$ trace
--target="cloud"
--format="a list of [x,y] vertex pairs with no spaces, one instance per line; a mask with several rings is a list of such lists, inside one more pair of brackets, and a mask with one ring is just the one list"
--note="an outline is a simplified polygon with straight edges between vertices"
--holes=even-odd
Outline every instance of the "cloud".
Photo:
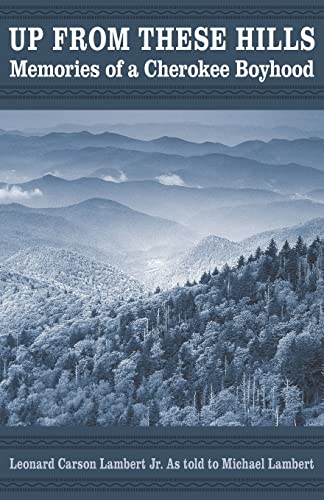
[[171,174],[169,175],[162,175],[157,178],[161,184],[172,186],[172,185],[177,186],[185,186],[185,183],[181,177],[175,174]]
[[109,175],[103,177],[103,181],[104,180],[108,182],[110,182],[119,183],[126,182],[128,179],[124,172],[120,172],[120,176],[118,177],[117,178]]
[[61,174],[59,170],[55,170],[53,171],[48,171],[43,174],[44,176],[49,175],[57,177],[61,177]]
[[41,190],[37,188],[29,191],[24,191],[21,187],[13,185],[14,186],[7,186],[3,188],[0,188],[0,202],[8,202],[6,203],[23,201],[31,199],[31,198],[43,196],[43,194]]

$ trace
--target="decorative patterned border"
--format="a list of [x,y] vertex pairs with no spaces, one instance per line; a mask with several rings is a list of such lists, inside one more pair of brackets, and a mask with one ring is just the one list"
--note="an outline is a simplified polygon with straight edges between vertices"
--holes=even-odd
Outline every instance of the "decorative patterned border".
[[150,94],[154,96],[160,94],[168,95],[173,94],[181,95],[185,94],[200,95],[212,95],[217,94],[226,96],[227,94],[238,95],[246,95],[257,94],[262,95],[271,94],[274,96],[285,94],[290,95],[294,94],[315,96],[324,93],[324,87],[319,89],[313,88],[305,89],[297,87],[293,87],[289,89],[281,88],[282,89],[250,87],[252,88],[224,87],[211,88],[187,87],[180,88],[176,87],[145,87],[139,86],[135,88],[129,87],[121,88],[112,86],[108,88],[84,88],[80,87],[76,88],[39,88],[35,87],[27,88],[0,88],[0,94],[11,95],[36,95],[45,94],[49,96],[57,94],[62,95],[77,96],[82,94],[91,95],[134,95],[146,95]]
[[324,491],[324,479],[303,480],[287,479],[269,480],[268,478],[238,479],[228,481],[224,479],[213,480],[207,479],[203,480],[181,479],[151,479],[153,480],[141,479],[134,480],[128,479],[94,479],[90,480],[53,478],[54,479],[23,479],[19,480],[15,479],[0,479],[0,492],[7,492],[96,492],[155,492],[159,491],[168,492],[215,492],[246,491],[261,492],[265,491],[270,492],[286,492],[290,491],[297,492],[320,492]]
[[[51,95],[43,94],[21,93],[0,93],[0,101],[11,99],[10,102],[29,101],[32,103],[44,101],[48,103],[51,101],[80,101],[80,109],[82,109],[82,101],[92,102],[101,101],[108,103],[111,101],[134,101],[143,106],[143,100],[155,102],[162,101],[193,101],[197,102],[201,100],[213,101],[220,100],[224,102],[231,100],[252,101],[278,101],[301,100],[305,102],[317,101],[321,103],[317,106],[322,106],[324,94],[312,95],[308,93],[304,92],[299,93],[297,88],[295,92],[281,92],[277,94],[255,93],[256,92],[247,93],[239,91],[235,93],[229,92],[220,92],[216,91],[212,93],[191,93],[190,90],[180,93],[170,91],[170,94],[159,95],[152,93],[141,93],[135,90],[128,93],[115,93],[108,90],[100,94],[95,92],[82,92],[74,94],[67,92],[60,94],[55,93]],[[216,107],[209,109],[218,109]],[[174,109],[178,109],[175,105]],[[100,109],[108,109],[104,107]]]
[[87,11],[73,10],[48,10],[44,11],[38,9],[30,10],[5,10],[1,8],[0,15],[2,19],[19,19],[23,20],[42,19],[69,19],[73,17],[80,19],[97,19],[99,16],[111,19],[118,18],[122,16],[125,20],[134,18],[150,20],[162,18],[165,20],[174,20],[175,16],[179,19],[199,19],[203,17],[222,19],[241,19],[243,15],[251,17],[266,19],[277,19],[279,15],[281,19],[298,20],[303,20],[306,15],[308,19],[316,20],[320,20],[324,19],[324,7],[316,11],[302,10],[282,10],[274,11],[257,9],[259,10],[229,10],[180,10],[175,8],[172,10],[122,10],[118,9],[114,10],[91,10]]
[[95,449],[99,448],[130,449],[142,448],[166,449],[170,448],[175,449],[184,448],[188,449],[199,448],[225,448],[232,449],[237,448],[245,449],[249,448],[276,449],[293,449],[300,448],[305,449],[309,448],[324,449],[324,435],[319,436],[299,436],[261,437],[257,436],[225,437],[183,436],[172,436],[168,437],[158,436],[103,436],[98,435],[94,436],[0,436],[0,449],[25,449],[35,448],[42,449],[50,447],[54,449],[64,448],[69,449],[78,449],[82,448]]
[[324,6],[320,4],[310,6],[300,5],[263,5],[258,4],[248,5],[244,4],[240,5],[233,4],[211,5],[199,5],[194,7],[186,4],[170,5],[152,5],[148,4],[132,5],[120,5],[118,4],[109,6],[97,4],[87,5],[82,4],[69,6],[60,4],[53,4],[45,7],[37,5],[21,6],[4,5],[0,9],[0,13],[4,15],[64,15],[68,14],[77,15],[90,15],[94,14],[107,15],[151,15],[156,15],[163,16],[172,14],[179,15],[240,15],[244,14],[253,15],[273,15],[277,16],[296,15],[313,15],[315,16],[324,11]]

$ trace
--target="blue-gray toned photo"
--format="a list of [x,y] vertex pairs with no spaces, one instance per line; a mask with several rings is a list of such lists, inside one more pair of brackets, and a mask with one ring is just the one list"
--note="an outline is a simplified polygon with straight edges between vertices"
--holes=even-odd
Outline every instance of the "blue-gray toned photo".
[[0,426],[324,426],[324,111],[59,111],[0,111]]

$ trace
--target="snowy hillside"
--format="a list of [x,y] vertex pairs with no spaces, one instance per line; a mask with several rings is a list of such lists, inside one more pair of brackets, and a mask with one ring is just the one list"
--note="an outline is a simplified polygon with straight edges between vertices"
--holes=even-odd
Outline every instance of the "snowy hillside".
[[39,280],[35,278],[25,276],[21,274],[7,271],[2,267],[0,270],[0,292],[1,296],[0,305],[0,328],[1,336],[8,334],[21,335],[24,330],[33,338],[40,334],[43,330],[48,329],[56,325],[61,325],[76,318],[83,318],[90,315],[92,305],[88,297],[83,297],[69,289],[57,284]]
[[97,262],[74,252],[63,249],[44,247],[39,249],[34,248],[19,252],[5,261],[3,265],[4,268],[30,277],[40,279],[49,283],[59,283],[68,289],[80,294],[93,295],[97,295],[106,301],[115,301],[137,297],[144,293],[144,287],[136,280],[127,276],[125,273],[107,264]]
[[227,263],[231,264],[235,262],[240,252],[240,244],[214,235],[210,235],[201,240],[173,262],[168,262],[163,268],[159,270],[152,276],[152,280],[159,284],[165,289],[178,284],[183,285],[189,279],[190,281],[199,280],[204,271],[214,271],[215,267],[220,268]]

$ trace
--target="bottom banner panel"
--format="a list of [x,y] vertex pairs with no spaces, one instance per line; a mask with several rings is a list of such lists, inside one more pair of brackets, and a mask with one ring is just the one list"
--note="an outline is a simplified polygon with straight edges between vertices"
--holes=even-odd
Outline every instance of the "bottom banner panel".
[[302,499],[307,495],[316,498],[322,497],[324,489],[324,429],[248,429],[240,430],[187,428],[159,429],[123,429],[117,428],[99,429],[47,429],[29,428],[12,431],[7,428],[0,433],[0,493],[7,498],[44,498],[45,492],[47,498],[67,498],[73,496],[87,500],[91,496],[98,498],[136,498],[144,495],[151,498],[196,498],[200,494],[206,497],[236,499],[243,495],[257,497],[262,493],[265,498],[289,498]]

